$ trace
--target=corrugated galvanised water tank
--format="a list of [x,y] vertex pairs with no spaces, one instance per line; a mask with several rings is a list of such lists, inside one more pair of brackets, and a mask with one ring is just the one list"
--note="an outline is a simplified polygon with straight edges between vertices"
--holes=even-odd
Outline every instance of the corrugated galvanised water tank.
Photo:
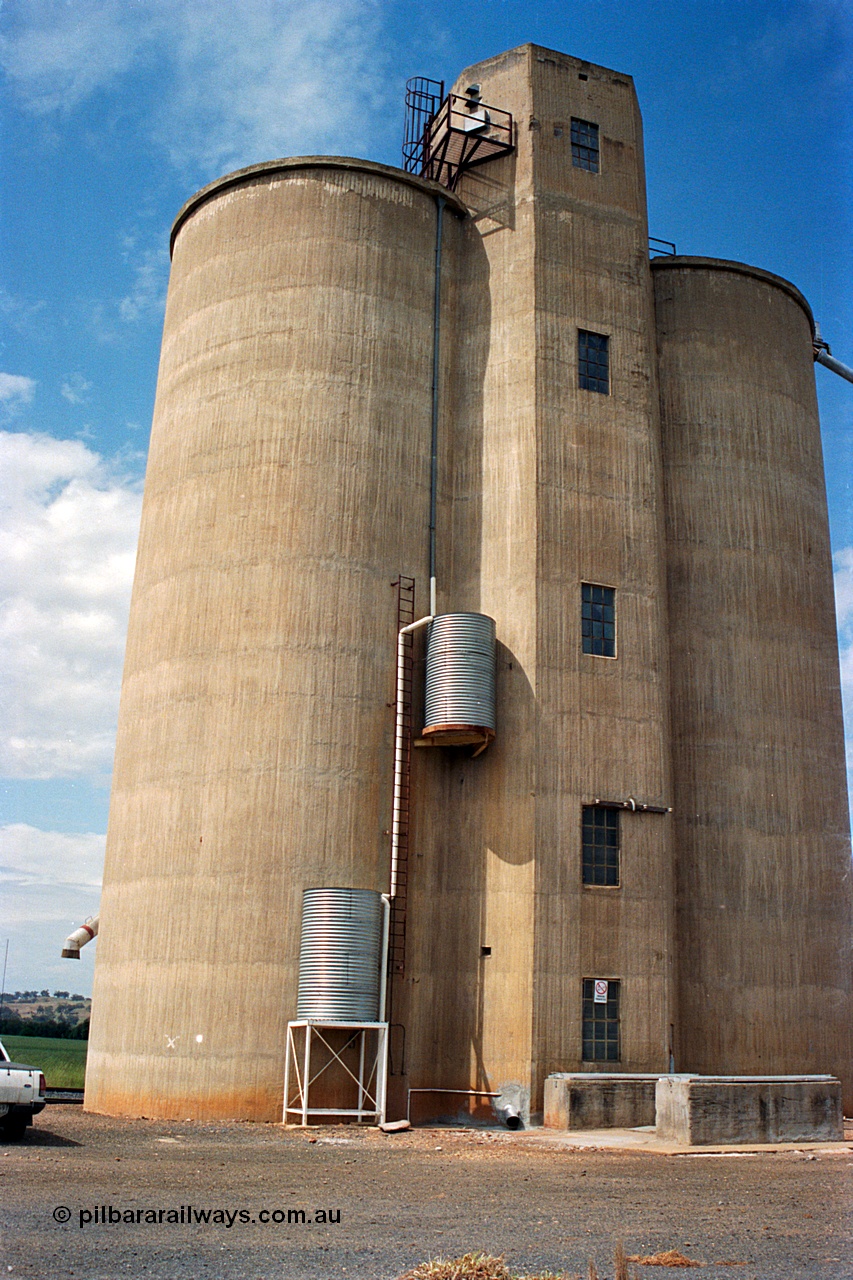
[[473,732],[480,738],[495,736],[495,621],[489,616],[477,613],[451,613],[437,616],[431,624],[427,650],[425,716],[424,735]]
[[375,891],[338,887],[305,889],[303,903],[297,1008],[297,1019],[364,1022],[377,1020],[379,1015],[383,912],[381,895]]

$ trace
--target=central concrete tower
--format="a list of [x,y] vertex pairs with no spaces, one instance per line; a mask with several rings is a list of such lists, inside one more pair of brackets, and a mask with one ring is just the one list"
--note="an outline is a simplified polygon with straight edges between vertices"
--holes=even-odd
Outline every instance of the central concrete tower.
[[[439,557],[439,608],[477,609],[496,617],[499,642],[498,738],[482,758],[426,750],[416,758],[410,949],[400,1014],[407,1027],[409,1083],[497,1090],[514,1081],[539,1105],[544,1074],[595,1066],[583,1058],[583,981],[608,980],[619,1004],[621,1070],[666,1070],[672,1022],[672,820],[665,811],[671,805],[662,480],[652,284],[649,266],[641,118],[631,78],[529,44],[468,69],[452,89],[461,96],[475,83],[484,101],[513,113],[517,150],[463,175],[457,190],[470,210],[455,339],[447,344],[454,380]],[[583,883],[583,822],[600,802],[627,807],[607,809],[619,847],[619,868],[611,883]],[[584,585],[605,587],[616,604],[615,656],[584,652],[581,619]],[[604,340],[607,373],[595,387],[579,385],[579,349],[587,334]],[[579,135],[597,144],[580,152]]]

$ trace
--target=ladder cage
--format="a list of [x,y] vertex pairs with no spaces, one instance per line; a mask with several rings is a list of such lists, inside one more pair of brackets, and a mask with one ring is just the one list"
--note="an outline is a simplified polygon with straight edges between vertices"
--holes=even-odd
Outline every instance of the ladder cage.
[[406,110],[403,149],[404,168],[408,172],[422,175],[424,170],[426,141],[428,126],[437,113],[444,98],[444,83],[420,75],[409,79],[406,85]]

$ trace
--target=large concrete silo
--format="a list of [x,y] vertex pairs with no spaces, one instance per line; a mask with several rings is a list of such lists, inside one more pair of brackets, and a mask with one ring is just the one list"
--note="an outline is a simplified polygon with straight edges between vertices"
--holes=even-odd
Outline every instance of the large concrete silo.
[[831,560],[812,354],[813,321],[807,302],[791,284],[766,272],[723,260],[676,257],[654,260],[667,507],[667,537],[678,890],[678,1069],[715,1074],[835,1072],[851,1086],[851,944],[850,853]]
[[87,1107],[112,1113],[274,1119],[280,1116],[286,1020],[295,1016],[301,899],[306,887],[386,889],[397,608],[393,581],[400,573],[426,579],[437,191],[450,205],[442,223],[444,256],[451,278],[459,231],[457,200],[433,184],[368,162],[314,159],[258,165],[214,183],[189,201],[177,221],[120,713],[86,1095]]

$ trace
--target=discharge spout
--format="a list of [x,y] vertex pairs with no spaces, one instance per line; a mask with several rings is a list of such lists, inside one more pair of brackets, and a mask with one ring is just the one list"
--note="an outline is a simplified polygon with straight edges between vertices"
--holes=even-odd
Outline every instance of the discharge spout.
[[816,362],[821,364],[848,381],[853,383],[853,368],[846,365],[832,356],[826,348],[815,345],[814,350],[814,357]]
[[815,323],[813,341],[813,348],[814,360],[837,374],[848,381],[853,382],[853,369],[837,359],[832,355],[829,345],[822,337],[819,324]]
[[89,918],[76,930],[70,934],[66,940],[61,954],[62,958],[75,959],[79,960],[81,947],[85,945],[98,934],[99,926],[99,914]]

